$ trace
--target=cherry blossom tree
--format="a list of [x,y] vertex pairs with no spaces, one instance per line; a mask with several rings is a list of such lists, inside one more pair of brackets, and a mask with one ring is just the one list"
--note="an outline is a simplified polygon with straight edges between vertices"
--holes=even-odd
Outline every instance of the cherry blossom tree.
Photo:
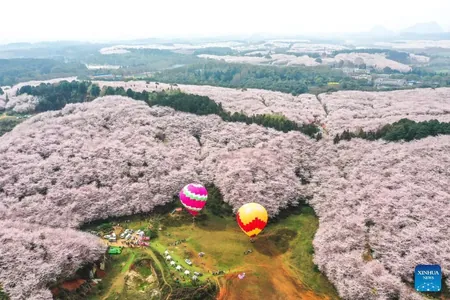
[[442,122],[450,122],[450,88],[440,88],[436,89],[423,89],[403,90],[386,92],[341,91],[328,94],[321,94],[318,96],[328,113],[326,120],[327,127],[332,135],[347,130],[354,131],[360,128],[366,130],[375,130],[384,125],[396,122],[403,118],[407,118],[416,121],[427,121],[432,119],[436,119]]
[[83,264],[98,260],[106,249],[105,245],[99,241],[96,236],[66,228],[61,229],[26,223],[22,221],[12,221],[0,220],[0,264],[1,268],[0,281],[12,299],[52,299],[51,293],[47,286],[56,283],[56,279],[65,278],[71,275]]
[[[34,112],[36,106],[39,100],[39,99],[33,96],[22,94],[24,95],[14,96],[10,97],[9,100],[4,107],[7,110],[11,110],[17,113],[21,113]],[[1,107],[1,102],[0,105]]]
[[347,299],[381,299],[390,298],[392,292],[401,299],[413,299],[417,296],[412,288],[402,282],[413,283],[414,267],[419,264],[440,264],[444,274],[450,274],[450,226],[450,187],[447,182],[450,175],[450,158],[442,153],[450,152],[450,136],[440,136],[407,143],[399,143],[373,142],[354,140],[337,145],[325,144],[317,153],[318,158],[312,182],[316,185],[314,195],[310,202],[319,216],[320,226],[314,240],[315,260],[319,267],[336,285],[341,296]]

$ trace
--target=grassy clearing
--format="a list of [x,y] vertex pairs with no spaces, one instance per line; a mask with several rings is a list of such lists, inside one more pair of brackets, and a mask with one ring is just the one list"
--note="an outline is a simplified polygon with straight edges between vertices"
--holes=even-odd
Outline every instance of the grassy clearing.
[[287,261],[303,283],[304,285],[320,294],[328,295],[333,298],[338,298],[335,288],[319,270],[313,262],[313,257],[314,251],[312,241],[319,225],[319,221],[311,207],[302,207],[302,213],[291,218],[288,218],[284,221],[274,226],[281,227],[285,226],[297,232],[297,236],[290,242],[291,248],[289,253],[286,257]]
[[[195,221],[185,211],[172,215],[168,214],[132,217],[125,223],[127,228],[140,229],[156,222],[163,229],[158,232],[158,238],[152,239],[149,248],[128,248],[120,255],[114,256],[109,274],[103,284],[110,289],[108,295],[121,295],[122,299],[128,299],[125,295],[134,295],[133,291],[124,289],[124,280],[119,279],[131,268],[146,276],[153,272],[148,267],[134,263],[145,257],[153,260],[153,267],[158,277],[161,294],[173,299],[182,298],[189,294],[194,299],[197,292],[205,298],[205,292],[201,286],[211,289],[206,292],[206,297],[224,299],[253,299],[257,298],[266,299],[338,299],[337,292],[324,275],[318,271],[312,260],[313,254],[312,240],[318,226],[318,220],[311,207],[305,206],[281,215],[277,220],[273,220],[257,238],[255,243],[250,243],[249,238],[241,231],[233,216],[216,216],[206,209],[202,213]],[[164,251],[169,250],[170,257],[183,268],[183,272],[176,271],[165,259]],[[192,282],[191,278],[194,272],[203,273],[198,283]],[[206,282],[214,282],[221,287],[218,295]],[[246,272],[246,277],[241,281],[236,276],[242,272]],[[145,290],[146,283],[141,283],[135,290]],[[194,264],[190,267],[185,261],[187,257]],[[184,269],[192,273],[188,276],[184,276]],[[205,252],[205,257],[199,257],[198,252]],[[243,253],[248,250],[253,250],[248,256]],[[219,275],[212,274],[218,271],[224,271]],[[110,298],[91,298],[94,299],[111,299]]]

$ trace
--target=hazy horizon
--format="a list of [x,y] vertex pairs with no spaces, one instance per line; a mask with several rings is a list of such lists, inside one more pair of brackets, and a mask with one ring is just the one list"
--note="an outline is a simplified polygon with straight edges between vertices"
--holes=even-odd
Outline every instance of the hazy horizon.
[[203,0],[184,1],[172,0],[157,2],[130,0],[120,5],[104,0],[91,1],[80,0],[74,5],[46,0],[38,1],[19,0],[1,5],[3,11],[0,29],[0,43],[77,40],[93,42],[127,40],[145,38],[176,38],[236,35],[244,36],[261,33],[285,35],[297,35],[365,32],[376,26],[382,26],[393,31],[398,31],[418,23],[436,22],[447,32],[450,28],[450,21],[446,15],[450,8],[450,1],[442,0],[428,0],[425,5],[412,5],[410,1],[401,0],[397,1],[379,0],[375,5],[363,6],[358,0],[321,1],[319,6],[315,3],[292,3],[286,0],[274,2],[262,1],[243,1],[231,0],[224,4],[213,4],[209,1]]

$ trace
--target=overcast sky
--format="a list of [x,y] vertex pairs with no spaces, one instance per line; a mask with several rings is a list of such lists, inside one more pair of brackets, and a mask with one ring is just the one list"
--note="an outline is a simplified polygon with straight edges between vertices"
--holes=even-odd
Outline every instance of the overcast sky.
[[283,33],[287,34],[345,32],[355,32],[366,31],[375,25],[382,25],[393,30],[399,30],[419,22],[437,21],[445,30],[450,30],[450,0],[370,0],[324,0],[320,1],[280,0],[267,1],[257,0],[228,0],[224,1],[204,0],[78,0],[74,1],[60,0],[3,0],[0,4],[0,42],[36,41],[43,40],[89,40],[100,41],[154,37],[160,37],[238,34],[245,35],[255,33]]

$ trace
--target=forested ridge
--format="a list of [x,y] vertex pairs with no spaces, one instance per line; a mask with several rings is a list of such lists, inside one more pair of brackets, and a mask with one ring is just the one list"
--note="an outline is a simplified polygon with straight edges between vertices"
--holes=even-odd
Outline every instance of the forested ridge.
[[33,80],[41,80],[60,77],[65,77],[77,75],[80,76],[89,74],[86,66],[80,63],[67,63],[52,59],[42,59],[29,58],[25,59],[0,59],[0,86],[5,85],[12,85],[21,82]]
[[343,84],[339,89],[364,89],[364,86],[369,87],[366,80],[357,80],[349,77],[339,70],[333,70],[326,66],[313,68],[309,67],[282,67],[236,64],[217,62],[208,62],[201,64],[195,64],[174,69],[162,71],[153,75],[152,80],[173,83],[181,83],[186,84],[203,85],[207,84],[225,87],[242,88],[257,88],[282,92],[297,95],[311,91],[311,88],[324,88],[320,91],[331,91],[336,88],[326,86],[330,82],[339,82]]
[[[312,93],[316,94],[341,90],[356,90],[369,91],[378,90],[371,80],[353,78],[346,74],[340,69],[335,69],[328,66],[307,67],[299,66],[270,66],[229,63],[217,61],[209,61],[207,62],[188,65],[173,69],[160,71],[152,75],[151,80],[172,83],[200,85],[210,85],[234,88],[252,88],[278,91],[295,95],[306,93]],[[387,67],[384,72],[391,75],[393,79],[400,79],[420,81],[416,87],[424,88],[429,87],[450,86],[450,74],[429,72],[420,68],[413,68],[411,72],[405,74],[401,74]],[[403,52],[393,51],[389,53],[398,61],[404,59]],[[391,87],[384,90],[404,89],[406,87]],[[378,53],[378,50],[374,49],[374,53]]]

